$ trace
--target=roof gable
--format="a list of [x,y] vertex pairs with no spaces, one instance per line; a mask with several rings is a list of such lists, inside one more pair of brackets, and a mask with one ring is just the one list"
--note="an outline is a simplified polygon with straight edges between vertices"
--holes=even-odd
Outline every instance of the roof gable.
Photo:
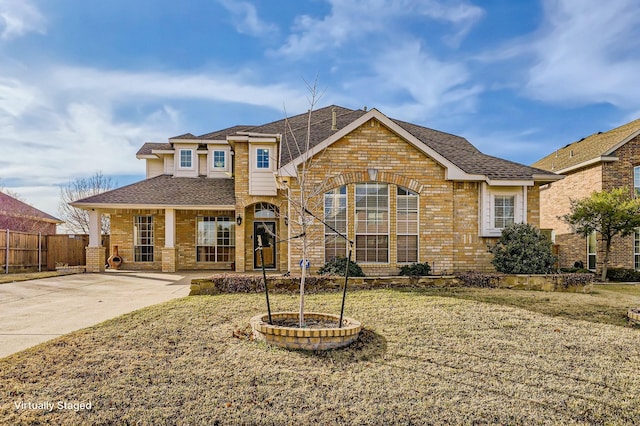
[[7,216],[20,217],[52,223],[63,223],[65,222],[15,198],[1,192],[0,193],[0,213]]
[[[446,168],[446,178],[452,180],[469,180],[493,182],[498,180],[503,184],[539,181],[554,181],[561,177],[545,171],[483,154],[464,138],[402,121],[391,119],[376,109],[367,112],[360,110],[343,113],[340,117],[353,120],[332,131],[323,140],[321,136],[326,136],[326,120],[321,128],[325,131],[317,132],[317,121],[312,120],[311,139],[308,152],[300,148],[297,156],[291,155],[287,157],[283,151],[281,173],[288,175],[295,175],[297,167],[306,159],[318,154],[332,144],[372,119],[376,119],[390,130]],[[304,129],[303,141],[306,140],[306,121]],[[300,146],[299,138],[296,146]]]
[[606,132],[599,132],[565,146],[557,150],[534,163],[533,166],[547,170],[561,173],[568,170],[602,161],[607,161],[606,157],[612,155],[615,151],[635,137],[640,134],[640,119],[638,119],[613,129]]

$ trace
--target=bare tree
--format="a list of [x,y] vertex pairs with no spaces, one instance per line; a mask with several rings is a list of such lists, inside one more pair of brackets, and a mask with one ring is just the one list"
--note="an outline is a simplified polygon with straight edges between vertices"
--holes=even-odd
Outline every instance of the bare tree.
[[[89,216],[87,211],[71,206],[69,203],[102,193],[106,192],[114,188],[117,184],[109,177],[104,176],[100,170],[96,174],[88,178],[79,178],[70,182],[65,186],[61,188],[60,200],[58,208],[58,213],[61,219],[65,221],[69,229],[75,233],[84,234],[89,234]],[[110,225],[109,218],[103,215],[101,226],[101,233],[106,235],[110,233]]]
[[287,128],[285,133],[283,142],[291,158],[302,156],[302,161],[296,172],[296,188],[288,187],[286,197],[289,203],[288,220],[298,237],[303,264],[301,270],[299,312],[299,326],[304,328],[305,285],[307,270],[304,264],[309,258],[310,251],[314,240],[321,236],[315,235],[313,227],[314,219],[313,211],[318,211],[324,200],[320,196],[324,185],[311,180],[309,174],[315,165],[310,151],[312,119],[312,113],[322,94],[318,92],[317,81],[312,84],[306,82],[309,93],[308,102],[310,107],[308,111],[305,136],[303,141],[298,141],[296,135],[288,120],[285,120]]

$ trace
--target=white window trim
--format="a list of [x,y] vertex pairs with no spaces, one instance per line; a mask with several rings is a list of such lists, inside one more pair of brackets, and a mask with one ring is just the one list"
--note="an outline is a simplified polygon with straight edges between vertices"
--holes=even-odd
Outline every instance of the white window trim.
[[[177,168],[181,170],[195,170],[195,164],[197,160],[196,156],[195,155],[195,150],[190,148],[180,148],[178,151]],[[191,166],[182,166],[182,153],[187,151],[190,152],[191,160]]]
[[[407,188],[400,186],[396,186],[395,193],[396,201],[395,199],[396,207],[396,217],[395,221],[396,229],[396,236],[417,236],[417,263],[420,259],[420,194]],[[417,195],[415,195],[417,202],[417,222],[416,220],[417,229],[415,234],[403,234],[398,232],[398,197],[401,197],[397,193],[399,188],[405,190]],[[398,254],[398,244],[396,239],[396,261]],[[398,264],[410,264],[414,262],[401,262],[397,261]]]
[[515,196],[515,200],[514,223],[527,223],[527,186],[510,187],[502,186],[493,186],[483,183],[480,189],[481,193],[479,198],[481,199],[479,216],[480,224],[480,237],[500,237],[503,228],[495,228],[495,196]]
[[[225,172],[229,171],[229,151],[226,149],[211,149],[211,158],[210,163],[211,171],[216,172]],[[215,161],[215,153],[219,153],[217,152],[222,152],[224,156],[224,166],[220,167],[216,166]]]
[[[273,163],[272,152],[271,147],[263,146],[256,146],[255,149],[255,155],[253,161],[253,166],[256,171],[269,171],[273,169]],[[267,152],[268,163],[269,161],[268,167],[258,167],[258,162],[259,158],[258,151],[260,150],[266,150]]]
[[[373,181],[369,182],[365,182],[357,183],[354,189],[354,197],[353,201],[354,211],[353,209],[354,217],[354,230],[355,240],[357,240],[357,236],[361,235],[366,236],[371,236],[386,235],[387,239],[387,262],[382,262],[360,261],[357,263],[365,265],[386,265],[390,264],[391,258],[391,202],[391,191],[392,185],[384,182]],[[387,225],[386,234],[382,234],[365,232],[356,232],[358,225],[358,221],[357,214],[358,210],[357,203],[357,186],[363,184],[387,185]],[[357,242],[354,246],[354,254],[357,260]],[[365,225],[368,221],[368,216],[365,220]]]

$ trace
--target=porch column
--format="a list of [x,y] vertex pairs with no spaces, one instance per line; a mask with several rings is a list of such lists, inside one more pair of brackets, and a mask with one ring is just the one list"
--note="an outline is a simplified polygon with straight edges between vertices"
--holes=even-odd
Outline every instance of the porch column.
[[[236,226],[235,239],[236,237],[235,246],[235,270],[239,272],[245,272],[245,255],[246,245],[253,242],[249,241],[245,241],[245,227],[247,224],[245,218],[245,212],[243,207],[238,206],[236,207]],[[240,220],[240,224],[237,223]]]
[[98,209],[92,209],[88,211],[89,217],[89,244],[86,248],[86,272],[104,272],[106,260],[106,248],[102,246],[101,237],[101,226],[102,212]]
[[162,272],[175,272],[177,269],[177,250],[175,247],[175,209],[171,208],[165,208],[165,245],[162,249]]

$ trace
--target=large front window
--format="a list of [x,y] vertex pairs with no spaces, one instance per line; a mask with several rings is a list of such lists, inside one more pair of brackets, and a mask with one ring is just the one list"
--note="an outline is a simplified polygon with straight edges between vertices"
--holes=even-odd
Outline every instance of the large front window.
[[397,187],[397,200],[396,215],[397,237],[397,263],[414,263],[418,262],[418,194],[401,187]]
[[347,257],[347,243],[346,239],[338,234],[339,233],[346,236],[347,232],[347,195],[346,186],[342,186],[325,193],[324,204],[325,232],[325,262],[338,257]]
[[356,261],[367,263],[388,263],[389,259],[389,193],[387,184],[375,183],[356,184],[355,191],[355,205],[356,221],[355,225],[356,243]]
[[636,228],[635,232],[634,233],[634,267],[636,270],[640,270],[640,228]]
[[153,216],[151,215],[134,216],[134,262],[153,262],[154,258],[154,235]]
[[230,262],[234,260],[235,256],[235,223],[231,218],[225,217],[218,217],[205,216],[197,218],[197,262]]

